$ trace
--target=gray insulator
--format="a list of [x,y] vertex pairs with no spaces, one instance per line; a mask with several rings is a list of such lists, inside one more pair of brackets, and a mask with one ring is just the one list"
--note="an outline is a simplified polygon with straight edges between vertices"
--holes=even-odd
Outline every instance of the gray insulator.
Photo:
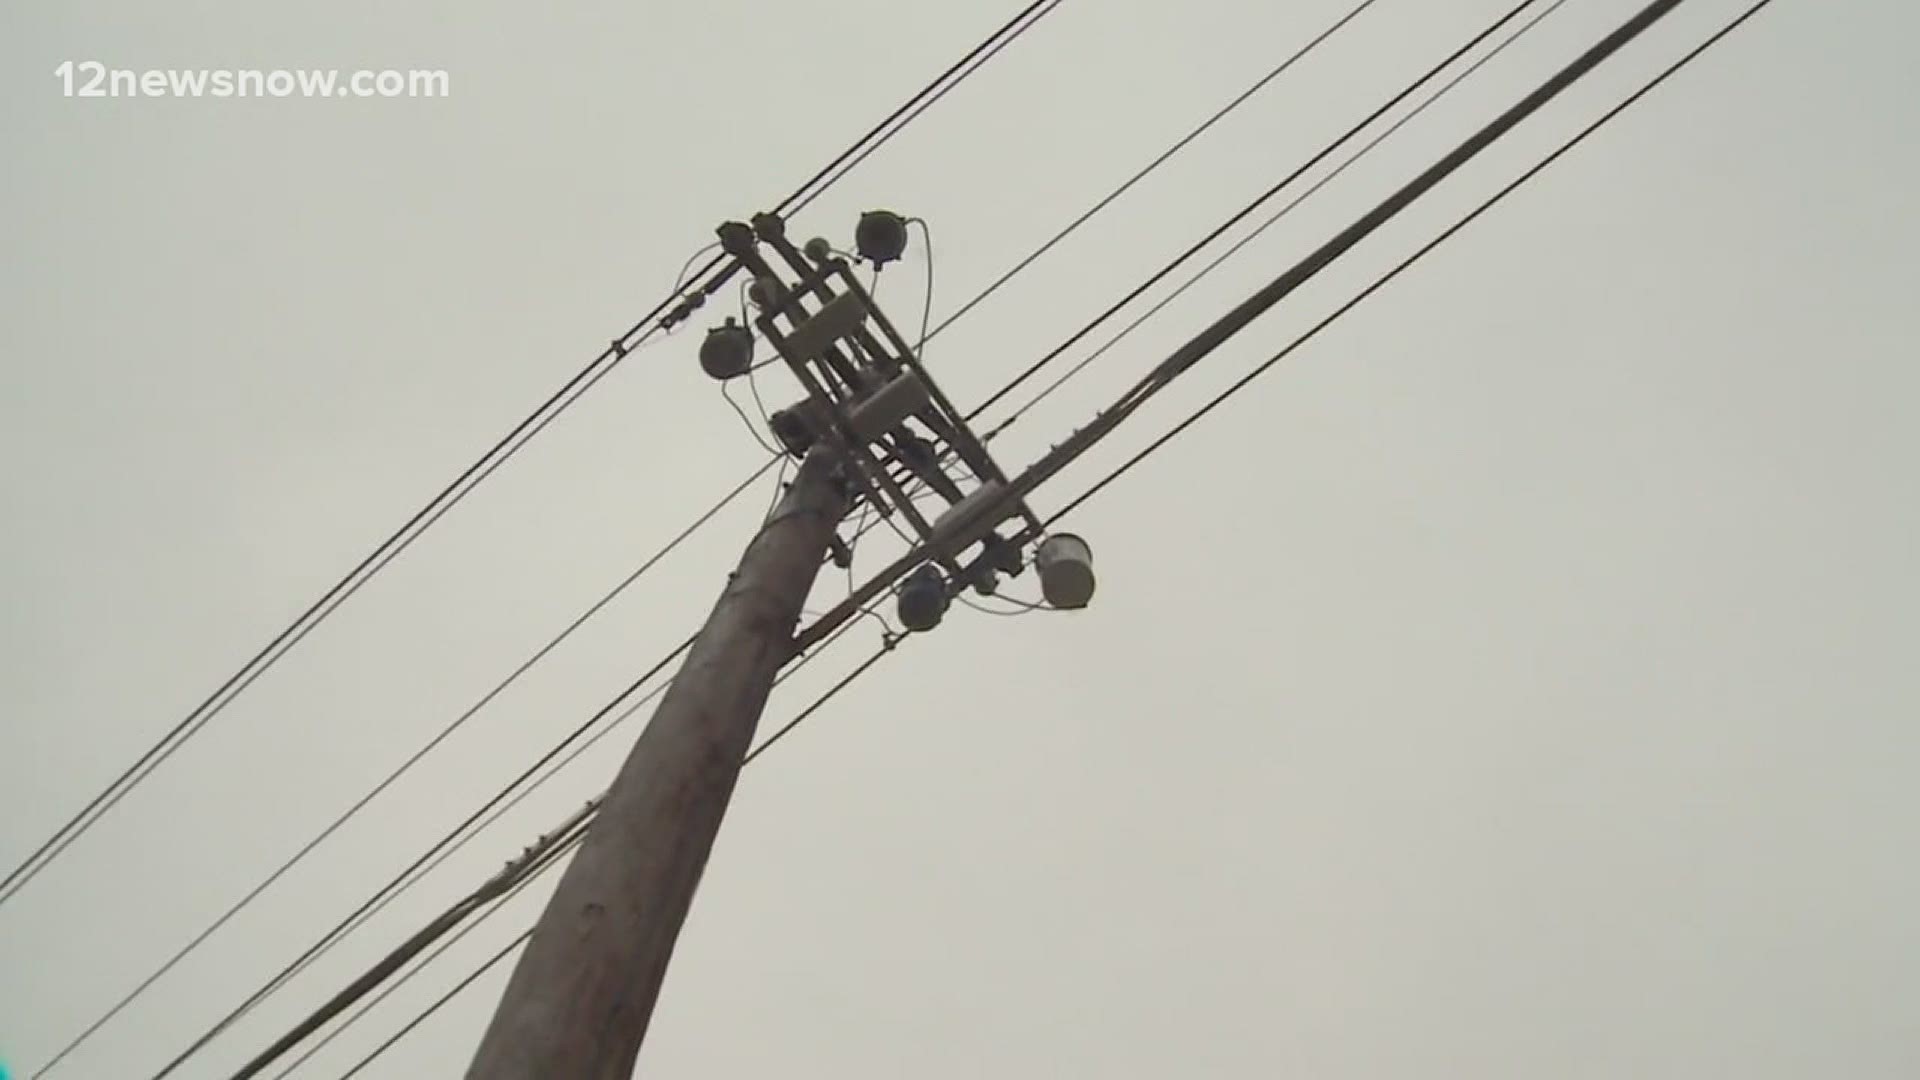
[[897,589],[897,615],[902,624],[910,631],[925,631],[933,629],[941,622],[949,603],[945,581],[939,570],[931,564],[924,564],[910,573]]
[[1092,569],[1090,548],[1083,539],[1073,534],[1056,533],[1040,544],[1036,551],[1034,561],[1040,577],[1043,594],[1048,604],[1054,608],[1071,610],[1087,607],[1095,589],[1095,577]]
[[900,215],[886,210],[874,210],[862,214],[856,229],[856,249],[862,257],[877,265],[899,260],[908,245],[907,222]]
[[708,375],[719,380],[731,379],[743,374],[751,367],[755,340],[750,330],[729,319],[725,325],[711,329],[699,348],[699,363]]
[[747,292],[749,302],[757,309],[765,310],[777,305],[786,297],[787,289],[783,283],[774,278],[756,278],[749,284]]

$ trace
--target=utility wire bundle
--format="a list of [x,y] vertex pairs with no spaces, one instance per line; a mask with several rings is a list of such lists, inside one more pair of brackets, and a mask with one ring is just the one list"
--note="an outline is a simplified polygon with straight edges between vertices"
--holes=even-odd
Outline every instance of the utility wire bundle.
[[[1154,368],[1104,410],[1014,481],[1009,498],[1020,498],[1054,476],[1134,415],[1154,396],[1273,306],[1344,254],[1510,129],[1680,4],[1681,0],[1660,0],[1644,9],[1504,113],[1292,268],[1226,314]],[[1768,5],[1762,0],[1567,141],[1557,150],[1499,190],[1269,359],[1251,371],[1072,499],[1045,523],[1050,525],[1087,501],[1416,263]],[[257,1058],[239,1075],[252,1076],[378,987],[413,958],[464,920],[477,915],[482,920],[498,912],[506,900],[543,871],[558,863],[591,821],[592,803],[524,857],[411,938],[388,959],[325,1004],[310,1020],[302,1024]],[[1075,345],[1534,6],[1534,0],[1520,3],[1091,321],[1065,342],[1025,369],[967,415],[978,416],[1061,357]],[[393,888],[405,888],[437,864],[449,844],[465,843],[455,839],[464,833],[467,840],[478,833],[465,831],[477,822],[495,820],[504,810],[501,803],[529,782],[536,786],[551,779],[570,757],[556,765],[542,776],[534,777],[684,652],[686,644],[664,657],[636,683],[546,755],[499,795],[471,815],[450,835],[161,1071],[163,1077],[262,1000],[287,982],[344,933],[349,932],[391,897]],[[1166,297],[1099,347],[1097,351],[1013,410],[993,431],[1001,432],[1295,207],[1354,163],[1557,9],[1566,1],[1555,0],[1539,10],[1491,50],[1432,92],[1406,115],[1362,145],[1331,172],[1288,203],[1248,235],[1181,284],[1171,296]],[[333,831],[436,746],[516,678],[563,640],[641,574],[765,474],[779,459],[774,457],[729,492],[716,507],[693,524],[508,677],[508,681],[482,699],[302,850],[60,1055],[63,1057]],[[1375,0],[1360,4],[1336,24],[1198,127],[929,332],[923,330],[922,343],[954,323],[1220,119],[1231,112],[1311,49],[1369,7]],[[854,624],[850,620],[858,614],[872,614],[872,599],[907,566],[923,555],[911,549],[880,575],[876,575],[868,587],[855,589],[847,600],[815,622],[797,638],[801,646],[815,646],[804,654],[801,664],[811,660]],[[653,334],[682,319],[703,299],[726,284],[725,273],[715,274],[713,264],[692,276],[706,279],[705,283],[680,300],[678,308],[668,311],[672,297],[641,322],[643,326],[658,318],[661,322],[641,332],[631,347],[621,347],[633,332],[618,339],[602,360],[611,354],[615,362]],[[902,639],[890,632],[883,638],[881,648],[833,686],[810,707],[762,743],[747,758],[754,759],[865,672],[869,670]],[[355,1066],[356,1073],[525,939],[524,933]],[[1052,5],[1033,4],[968,57],[989,56],[1052,9]],[[860,150],[857,144],[809,182],[809,186],[825,178],[828,185],[877,147],[869,145]],[[909,120],[952,86],[937,91],[928,88],[888,119],[905,115]],[[94,813],[88,825],[120,796],[104,794],[75,821]],[[59,835],[41,850],[53,852],[45,858],[52,858],[87,825],[81,825],[62,840]],[[809,193],[806,185],[783,205],[803,206],[820,192]],[[6,887],[18,889],[37,869],[17,870]],[[144,763],[148,771],[172,751],[160,751],[149,765],[146,757],[127,773],[134,776]],[[444,946],[400,977],[409,980],[444,950]],[[410,527],[424,516],[429,526],[451,503],[430,515],[428,509],[409,523]],[[279,1075],[292,1071],[321,1047],[312,1047]],[[250,675],[243,674],[227,685],[242,688],[265,667]],[[379,999],[375,999],[348,1019],[349,1025],[363,1017]],[[183,723],[189,737],[198,729],[193,716]],[[966,58],[947,73],[943,79],[959,71],[964,79]],[[199,725],[224,706],[224,701],[199,717]],[[475,465],[481,478],[499,465]],[[618,719],[627,717],[650,697],[634,703]],[[535,432],[552,419],[527,421]],[[375,571],[385,563],[372,556],[362,566],[375,565]],[[411,540],[401,542],[385,558],[389,560]],[[293,643],[305,634],[289,629]],[[358,585],[348,586],[339,598],[349,596]],[[586,387],[597,377],[582,373]],[[501,442],[504,447],[528,424]],[[459,934],[464,937],[477,923],[467,925]],[[473,469],[447,490],[454,491]],[[267,656],[287,634],[261,654]],[[313,610],[321,610],[327,602],[326,596]],[[603,738],[611,725],[592,738]],[[562,399],[567,388],[548,403]],[[868,139],[888,126],[884,122]],[[0,892],[0,902],[11,892]],[[465,491],[452,497],[456,503]],[[328,1039],[340,1034],[337,1027]]]

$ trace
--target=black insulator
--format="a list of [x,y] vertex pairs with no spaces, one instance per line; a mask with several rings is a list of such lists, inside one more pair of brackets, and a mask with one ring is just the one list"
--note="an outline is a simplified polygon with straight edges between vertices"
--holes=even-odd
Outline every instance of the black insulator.
[[818,438],[800,406],[775,411],[769,419],[771,431],[782,446],[795,457],[802,457]]
[[777,279],[769,277],[756,277],[748,286],[747,295],[750,302],[757,308],[764,311],[776,306],[785,299],[787,292],[786,286]]
[[898,260],[905,251],[908,241],[907,221],[898,214],[885,210],[873,210],[862,214],[856,229],[856,249],[861,256],[877,266]]
[[700,346],[699,361],[704,371],[714,379],[725,380],[742,375],[751,367],[754,344],[753,336],[750,330],[729,318],[725,325],[711,329]]
[[897,590],[897,614],[902,624],[910,631],[924,631],[934,629],[943,618],[949,603],[945,579],[934,564],[923,564],[907,576]]

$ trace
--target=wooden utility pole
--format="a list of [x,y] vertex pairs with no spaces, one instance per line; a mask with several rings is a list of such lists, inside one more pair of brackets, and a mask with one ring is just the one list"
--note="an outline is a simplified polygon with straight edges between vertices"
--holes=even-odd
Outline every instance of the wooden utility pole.
[[471,1080],[629,1080],[677,938],[775,676],[791,653],[794,627],[848,501],[835,456],[818,446],[804,459],[786,495],[744,554],[666,695],[614,781],[596,821],[535,927],[466,1075]]

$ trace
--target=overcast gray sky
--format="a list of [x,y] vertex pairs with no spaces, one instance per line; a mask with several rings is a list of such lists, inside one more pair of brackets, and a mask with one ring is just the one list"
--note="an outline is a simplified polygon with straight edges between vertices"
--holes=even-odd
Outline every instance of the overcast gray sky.
[[[655,1076],[1910,1077],[1920,1070],[1920,763],[1914,315],[1920,231],[1913,4],[1785,0],[1079,514],[1102,584],[1086,613],[1003,619],[963,612],[890,658],[746,774],[679,949],[641,1064]],[[0,12],[4,336],[0,862],[10,867],[363,554],[656,299],[717,222],[765,208],[1017,8],[1012,1],[637,4],[38,2]],[[762,456],[693,360],[700,324],[633,358],[248,693],[0,914],[0,1058],[30,1072],[347,803],[750,469]],[[1351,4],[1069,2],[809,209],[794,230],[847,240],[858,211],[883,204],[931,221],[939,317]],[[719,519],[52,1075],[146,1076],[680,637],[703,615],[768,492]],[[1496,15],[1509,0],[1387,0],[929,348],[928,363],[965,408]],[[1638,7],[1638,0],[1576,1],[1037,410],[996,445],[1009,465],[1028,461],[1178,343]],[[1036,501],[1060,504],[1747,5],[1696,0],[1224,350]],[[630,738],[612,737],[179,1075],[223,1074],[606,782]],[[445,68],[447,100],[66,99],[53,69],[69,58],[132,68]],[[536,887],[296,1075],[336,1076],[534,917]],[[457,1076],[506,977],[502,966],[361,1075]],[[866,629],[775,695],[779,723],[873,647]],[[925,253],[917,248],[879,292],[904,323],[917,315]]]

